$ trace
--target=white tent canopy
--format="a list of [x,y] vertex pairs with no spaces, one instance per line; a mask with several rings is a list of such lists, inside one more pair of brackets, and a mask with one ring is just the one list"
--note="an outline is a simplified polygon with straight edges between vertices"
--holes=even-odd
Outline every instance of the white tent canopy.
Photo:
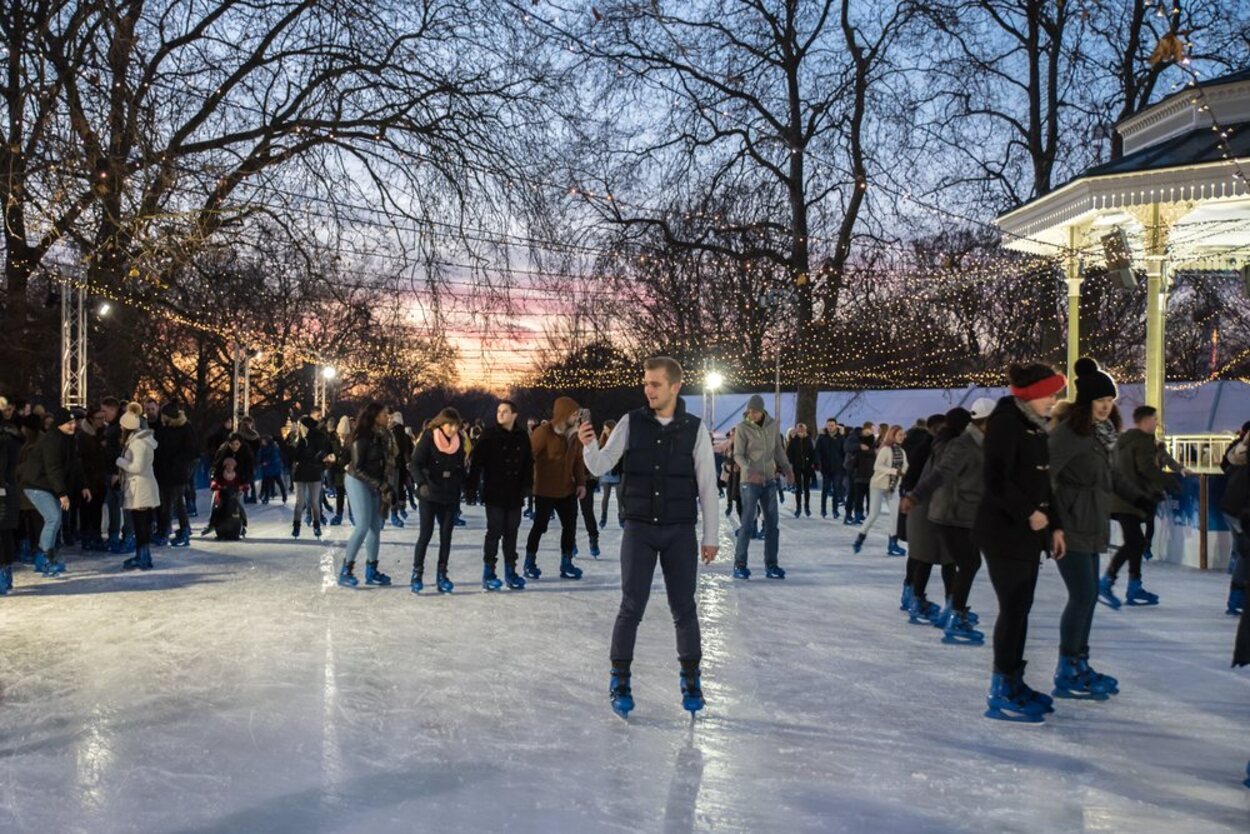
[[[919,418],[960,406],[967,408],[979,397],[1003,397],[1008,391],[1000,388],[967,387],[952,389],[871,390],[867,391],[821,391],[817,399],[817,430],[830,416],[842,423],[854,425],[868,421],[910,426]],[[1234,432],[1250,418],[1250,384],[1234,381],[1217,381],[1199,384],[1178,384],[1165,391],[1165,407],[1169,415],[1168,430],[1170,434],[1198,434]],[[717,434],[723,434],[741,420],[751,393],[717,394],[715,409]],[[1127,421],[1133,409],[1144,402],[1144,385],[1121,385],[1119,406]],[[794,426],[796,394],[782,393],[781,423],[783,430]],[[690,413],[702,416],[703,398],[697,391],[684,397]],[[767,392],[762,394],[769,413],[773,410],[774,394]]]

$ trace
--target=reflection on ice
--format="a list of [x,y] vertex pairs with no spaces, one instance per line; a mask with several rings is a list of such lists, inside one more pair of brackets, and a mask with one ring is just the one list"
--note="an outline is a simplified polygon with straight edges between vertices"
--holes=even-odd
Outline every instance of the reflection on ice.
[[[672,622],[657,586],[640,632],[633,681],[637,708],[627,724],[607,704],[608,643],[619,597],[618,528],[604,531],[602,559],[585,561],[580,583],[546,576],[523,592],[480,593],[482,510],[469,506],[451,554],[456,594],[413,596],[405,587],[340,589],[334,569],[350,527],[328,528],[324,541],[288,540],[289,511],[275,505],[254,512],[247,542],[195,541],[190,549],[156,553],[158,570],[142,576],[121,573],[115,556],[70,554],[70,578],[58,583],[19,571],[15,592],[1,600],[0,832],[551,832],[840,831],[1015,832],[1101,831],[1245,833],[1250,793],[1240,786],[1250,714],[1250,676],[1227,668],[1234,623],[1221,612],[1227,577],[1150,564],[1165,600],[1156,610],[1097,611],[1093,635],[1101,667],[1120,678],[1123,694],[1107,704],[1066,704],[1040,732],[982,720],[990,648],[943,646],[935,629],[908,626],[897,608],[900,561],[849,554],[850,533],[821,520],[782,518],[783,581],[732,581],[729,553],[700,573],[706,709],[693,724],[680,707]],[[1035,686],[1045,680],[1057,648],[1057,620],[1066,592],[1049,564],[1040,583],[1028,651]],[[383,530],[382,569],[404,576],[417,530]],[[980,578],[971,602],[992,629],[995,598]]]

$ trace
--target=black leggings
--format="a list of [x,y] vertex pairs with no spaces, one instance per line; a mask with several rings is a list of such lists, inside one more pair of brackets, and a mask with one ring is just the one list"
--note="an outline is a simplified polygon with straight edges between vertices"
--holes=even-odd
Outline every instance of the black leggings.
[[15,530],[0,530],[0,568],[8,567],[13,564],[15,555]]
[[1089,638],[1098,597],[1099,573],[1099,554],[1069,551],[1057,564],[1068,592],[1068,601],[1060,618],[1060,655],[1067,657],[1087,657],[1089,653]]
[[593,547],[598,544],[599,536],[599,529],[595,513],[595,496],[593,482],[587,482],[585,496],[579,500],[580,508],[589,542]]
[[812,488],[813,476],[811,472],[795,470],[795,477],[796,478],[795,485],[796,495],[795,499],[796,511],[804,510],[810,512],[810,493]]
[[1129,564],[1129,575],[1131,580],[1140,580],[1142,575],[1142,560],[1147,541],[1143,530],[1144,520],[1132,514],[1113,514],[1112,518],[1119,523],[1125,541],[1111,559],[1107,571],[1107,576],[1114,580],[1125,563]]
[[420,534],[414,549],[413,569],[419,575],[423,574],[426,552],[433,536],[436,519],[439,525],[439,534],[438,575],[442,576],[447,573],[452,537],[459,508],[458,504],[437,502],[421,499],[418,504],[420,516]]
[[986,564],[999,604],[999,613],[994,627],[993,640],[994,672],[1010,676],[1023,672],[1025,646],[1027,637],[1028,623],[1039,573],[1039,554],[986,555]]
[[954,565],[954,577],[950,593],[952,608],[965,614],[968,609],[968,600],[973,583],[981,565],[981,555],[975,543],[970,529],[942,524],[934,524],[939,545],[946,559]]
[[141,509],[132,509],[131,512],[135,538],[136,546],[145,546],[150,545],[152,538],[154,511],[151,507]]
[[[933,565],[930,563],[908,557],[905,569],[905,583],[911,587],[914,594],[922,599],[927,599],[927,588]],[[951,564],[945,564],[940,567],[945,593],[945,598],[949,599],[952,595],[956,579],[955,565]]]

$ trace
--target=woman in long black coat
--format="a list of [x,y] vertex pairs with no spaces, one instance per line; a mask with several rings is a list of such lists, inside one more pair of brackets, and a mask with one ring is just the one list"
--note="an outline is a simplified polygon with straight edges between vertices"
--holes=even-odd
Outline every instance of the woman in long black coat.
[[1065,546],[1061,524],[1051,505],[1051,486],[1046,418],[1067,380],[1047,365],[1012,365],[1008,372],[1012,395],[1002,398],[988,420],[984,451],[985,489],[974,523],[974,539],[983,553],[1000,608],[994,631],[994,667],[986,717],[1002,720],[1040,723],[1045,712],[1053,711],[1052,700],[1024,684],[1024,653],[1029,619],[1043,549],[1061,559]]

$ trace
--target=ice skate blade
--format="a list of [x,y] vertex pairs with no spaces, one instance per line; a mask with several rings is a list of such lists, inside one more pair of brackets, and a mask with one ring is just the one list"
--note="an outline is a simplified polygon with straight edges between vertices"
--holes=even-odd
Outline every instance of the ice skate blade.
[[1104,692],[1094,692],[1084,693],[1063,689],[1057,687],[1051,691],[1052,697],[1069,700],[1084,701],[1104,701],[1108,700],[1110,696]]
[[1034,726],[1044,725],[1044,718],[1042,714],[1029,713],[1025,712],[1008,711],[991,707],[984,712],[984,717],[995,720]]
[[963,645],[984,646],[984,636],[978,637],[959,637],[951,635],[944,635],[941,642],[948,645]]

